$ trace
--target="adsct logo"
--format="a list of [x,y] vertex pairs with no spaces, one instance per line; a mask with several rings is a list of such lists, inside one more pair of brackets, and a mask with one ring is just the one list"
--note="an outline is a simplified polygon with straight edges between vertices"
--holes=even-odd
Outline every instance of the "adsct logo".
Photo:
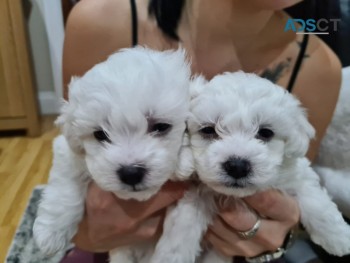
[[297,33],[298,34],[330,34],[330,31],[335,32],[338,30],[338,24],[340,21],[340,19],[326,19],[324,18],[316,20],[314,19],[306,19],[308,20],[300,19],[295,19],[289,18],[285,26],[284,30],[285,32],[291,30]]

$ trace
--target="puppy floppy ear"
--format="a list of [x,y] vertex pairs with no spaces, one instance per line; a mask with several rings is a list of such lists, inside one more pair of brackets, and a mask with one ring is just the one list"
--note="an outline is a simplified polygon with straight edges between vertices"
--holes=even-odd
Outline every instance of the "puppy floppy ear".
[[308,150],[310,141],[312,139],[315,137],[315,130],[309,122],[307,118],[306,111],[299,107],[296,118],[294,118],[295,122],[295,128],[291,131],[292,133],[288,140],[286,144],[286,156],[294,158],[303,157],[305,156]]
[[202,91],[205,87],[206,83],[208,83],[208,81],[203,77],[205,76],[200,75],[196,75],[191,79],[190,86],[190,95],[191,99],[193,99],[197,97]]
[[75,106],[76,102],[75,97],[76,93],[72,96],[72,90],[77,79],[73,77],[69,85],[69,96],[71,101],[63,101],[63,105],[61,107],[61,112],[60,116],[56,120],[54,124],[60,128],[62,133],[65,137],[71,149],[77,154],[84,154],[84,149],[81,140],[78,135],[79,130],[76,124],[75,118],[76,114],[77,106]]

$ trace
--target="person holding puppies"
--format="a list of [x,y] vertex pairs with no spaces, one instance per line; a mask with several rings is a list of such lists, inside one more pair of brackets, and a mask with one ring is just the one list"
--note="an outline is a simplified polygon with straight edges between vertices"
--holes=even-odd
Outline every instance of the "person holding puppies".
[[[152,0],[148,1],[126,0],[85,0],[77,4],[70,15],[67,25],[63,62],[63,76],[67,95],[67,85],[73,75],[82,75],[94,65],[106,59],[108,55],[120,49],[136,45],[144,45],[157,50],[177,49],[179,45],[185,48],[192,63],[192,74],[201,73],[209,80],[218,74],[228,71],[233,72],[239,70],[256,73],[287,89],[298,97],[308,111],[310,121],[316,130],[316,138],[311,144],[308,154],[308,159],[313,160],[317,154],[317,149],[330,121],[337,101],[341,78],[341,65],[335,54],[319,39],[315,36],[296,35],[293,31],[283,31],[289,16],[282,10],[301,1],[297,0],[250,0],[246,1],[232,0]],[[182,197],[188,186],[184,183],[167,183],[156,196],[145,202],[125,201],[118,199],[110,193],[104,192],[94,184],[90,185],[86,202],[86,214],[73,241],[81,249],[92,252],[104,252],[118,247],[137,243],[141,240],[158,239],[162,232],[165,208]],[[263,253],[275,251],[282,246],[290,230],[299,222],[300,212],[294,199],[274,190],[263,192],[243,199],[246,204],[222,209],[205,235],[205,241],[209,242],[217,251],[227,256],[253,257]],[[237,232],[251,230],[256,224],[256,213],[268,219],[268,224],[262,224],[253,238],[247,240],[240,238]],[[69,255],[63,262],[69,262]],[[90,261],[95,262],[91,253]]]

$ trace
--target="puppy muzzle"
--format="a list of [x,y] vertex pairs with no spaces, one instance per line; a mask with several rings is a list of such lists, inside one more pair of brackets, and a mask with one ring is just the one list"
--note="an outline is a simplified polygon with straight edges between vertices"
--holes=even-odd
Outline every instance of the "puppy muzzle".
[[133,164],[135,165],[129,165],[121,166],[116,172],[121,182],[134,188],[144,180],[146,173],[147,175],[147,170],[144,166]]

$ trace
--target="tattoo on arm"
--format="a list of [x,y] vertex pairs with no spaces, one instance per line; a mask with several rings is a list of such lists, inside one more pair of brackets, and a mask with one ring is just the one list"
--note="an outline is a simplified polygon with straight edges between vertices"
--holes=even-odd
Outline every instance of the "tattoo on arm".
[[[260,76],[269,80],[273,82],[273,83],[277,83],[278,81],[289,68],[290,68],[292,59],[291,58],[287,58],[287,60],[283,62],[281,62],[272,68],[264,70],[263,72]],[[310,55],[305,52],[303,59],[306,59],[310,57]],[[302,42],[300,41],[296,41],[296,42],[298,45],[300,49],[302,45]]]
[[273,83],[277,83],[278,81],[290,66],[291,62],[291,58],[287,58],[287,60],[282,62],[281,62],[272,68],[270,70],[269,68],[263,71],[263,72],[260,76],[269,80],[273,82]]

